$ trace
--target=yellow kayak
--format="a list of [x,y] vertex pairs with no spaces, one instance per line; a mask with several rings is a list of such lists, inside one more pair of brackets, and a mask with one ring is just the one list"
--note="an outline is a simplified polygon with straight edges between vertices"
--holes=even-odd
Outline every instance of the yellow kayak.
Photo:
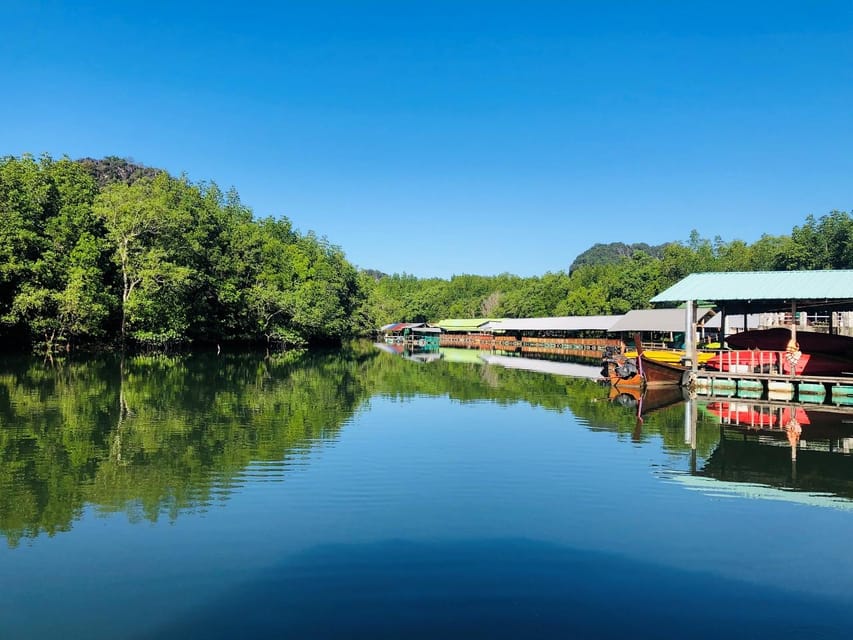
[[[643,353],[650,359],[660,362],[674,364],[678,364],[685,355],[684,350],[650,349],[644,349]],[[704,364],[716,355],[715,352],[698,351],[698,364]],[[622,354],[626,357],[631,358],[636,358],[637,354],[636,350],[630,350]]]

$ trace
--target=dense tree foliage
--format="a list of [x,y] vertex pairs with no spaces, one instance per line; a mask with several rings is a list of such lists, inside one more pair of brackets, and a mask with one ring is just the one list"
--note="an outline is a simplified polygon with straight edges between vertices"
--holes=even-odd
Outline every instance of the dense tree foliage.
[[542,276],[522,278],[505,274],[493,277],[455,276],[448,280],[415,278],[404,274],[380,278],[370,290],[371,309],[376,321],[382,324],[395,321],[432,321],[455,317],[531,317],[573,315],[615,314],[646,307],[653,296],[689,274],[698,272],[815,269],[853,269],[853,218],[848,212],[834,211],[820,218],[808,216],[804,225],[795,227],[790,236],[763,236],[752,244],[739,240],[727,242],[718,237],[708,240],[694,231],[686,242],[673,242],[645,251],[638,245],[611,244],[595,246],[576,260],[569,272],[546,273]]
[[234,340],[292,344],[335,341],[367,330],[372,319],[366,309],[364,281],[339,248],[314,235],[296,232],[287,219],[255,219],[234,191],[223,194],[215,184],[199,184],[117,159],[72,161],[26,156],[0,159],[0,337],[38,344],[50,350],[77,344],[126,343],[156,346]]
[[354,269],[339,248],[312,234],[299,234],[286,218],[255,218],[233,189],[225,194],[214,184],[196,183],[117,158],[72,160],[25,156],[0,158],[0,336],[9,344],[33,343],[52,350],[78,344],[133,344],[157,347],[204,342],[259,341],[286,346],[339,340],[395,321],[434,321],[455,317],[524,317],[621,313],[646,306],[654,295],[692,272],[853,268],[853,219],[848,212],[833,211],[819,218],[810,215],[787,236],[763,236],[752,244],[738,240],[706,239],[693,232],[687,241],[656,245],[613,243],[595,245],[576,258],[569,269],[533,277],[456,275],[448,280]]

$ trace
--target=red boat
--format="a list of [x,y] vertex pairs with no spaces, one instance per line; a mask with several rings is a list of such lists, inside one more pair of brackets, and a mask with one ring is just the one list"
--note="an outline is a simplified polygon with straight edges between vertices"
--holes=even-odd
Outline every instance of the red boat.
[[785,351],[751,350],[747,351],[724,351],[707,361],[706,367],[720,371],[738,373],[779,373],[781,364],[781,372],[787,375],[791,375],[793,362],[793,373],[797,375],[826,376],[839,376],[846,372],[853,371],[853,360],[833,356],[823,353],[812,353],[802,352],[795,358],[789,358]]
[[[769,351],[784,351],[792,336],[790,329],[782,327],[767,329],[746,331],[726,337],[727,345],[734,349],[755,349]],[[853,358],[853,337],[841,335],[798,330],[796,334],[796,339],[802,352],[810,354],[815,353],[833,354],[837,356]]]

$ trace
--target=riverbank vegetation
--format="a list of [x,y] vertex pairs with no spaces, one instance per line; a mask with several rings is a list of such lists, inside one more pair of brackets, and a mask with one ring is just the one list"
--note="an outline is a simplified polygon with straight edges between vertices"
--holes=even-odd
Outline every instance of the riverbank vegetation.
[[162,348],[181,344],[238,341],[295,345],[334,341],[366,330],[365,298],[358,271],[346,259],[342,250],[316,235],[297,232],[286,218],[255,218],[234,190],[224,193],[213,183],[196,183],[114,158],[78,161],[24,156],[0,159],[0,335],[6,343],[33,343],[50,350],[78,345],[138,345]]
[[311,232],[301,234],[286,218],[256,217],[233,189],[224,193],[215,183],[198,183],[118,158],[72,160],[25,156],[0,158],[0,340],[7,345],[32,345],[48,351],[67,350],[77,346],[167,348],[184,345],[244,342],[288,347],[333,342],[368,333],[381,324],[399,321],[435,321],[452,317],[524,317],[621,313],[648,306],[650,298],[691,272],[853,268],[853,218],[845,211],[833,211],[819,218],[809,216],[787,236],[763,236],[751,245],[740,240],[704,239],[694,232],[686,242],[669,242],[659,245],[613,243],[596,245],[576,257],[566,270],[532,277],[457,275],[449,279],[425,278],[357,268],[346,259],[343,250]]
[[451,317],[532,317],[578,315],[617,314],[648,307],[651,297],[693,272],[819,269],[853,269],[853,217],[846,211],[833,211],[818,218],[810,215],[788,235],[775,236],[765,235],[752,244],[739,240],[725,241],[719,237],[709,240],[694,232],[686,242],[671,242],[657,246],[623,244],[595,245],[577,258],[568,270],[527,278],[504,274],[496,276],[454,276],[448,280],[400,275],[385,276],[372,283],[369,307],[379,323],[398,321],[428,321]]

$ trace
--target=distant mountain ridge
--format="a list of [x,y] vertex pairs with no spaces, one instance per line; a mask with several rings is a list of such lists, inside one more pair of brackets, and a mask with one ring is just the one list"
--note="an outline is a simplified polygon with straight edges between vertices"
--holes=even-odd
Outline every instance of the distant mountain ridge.
[[636,251],[642,251],[656,258],[661,258],[668,243],[653,246],[645,243],[636,243],[628,244],[620,242],[606,243],[597,243],[577,256],[569,268],[570,274],[578,268],[587,265],[602,265],[618,263],[622,258],[631,257]]
[[85,167],[95,180],[99,189],[114,183],[125,183],[129,185],[144,177],[152,178],[164,170],[145,166],[134,162],[130,159],[122,158],[115,156],[109,156],[104,158],[98,159],[87,157],[76,160],[76,162]]

